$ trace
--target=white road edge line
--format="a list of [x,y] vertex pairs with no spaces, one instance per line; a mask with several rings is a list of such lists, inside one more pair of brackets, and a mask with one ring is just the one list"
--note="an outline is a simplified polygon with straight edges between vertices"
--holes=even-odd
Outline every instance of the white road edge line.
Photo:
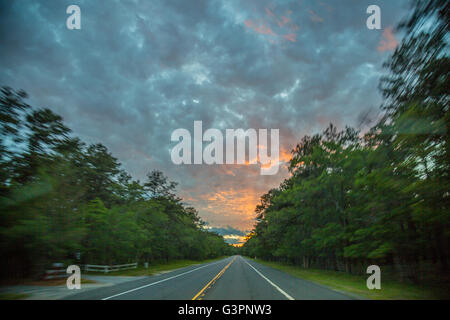
[[220,260],[220,261],[208,264],[194,269],[177,275],[167,278],[158,281],[139,287],[120,293],[101,299],[102,300],[108,300],[112,298],[126,294],[132,292],[151,286],[170,280],[195,271],[218,263],[223,261],[224,260]]
[[259,271],[255,268],[249,263],[244,259],[243,259],[245,263],[246,263],[257,273],[274,287],[281,293],[289,300],[296,300],[288,294],[279,287],[266,277]]

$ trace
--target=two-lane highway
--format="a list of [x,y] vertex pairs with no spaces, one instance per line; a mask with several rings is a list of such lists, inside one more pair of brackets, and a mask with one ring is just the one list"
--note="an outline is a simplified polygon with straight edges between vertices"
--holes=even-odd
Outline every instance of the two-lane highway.
[[127,300],[131,299],[136,300],[235,300],[288,300],[311,299],[353,299],[348,296],[308,281],[297,278],[283,272],[239,256],[234,256],[215,262],[192,266],[172,271],[167,273],[108,287],[99,288],[73,295],[69,299],[85,299],[110,300],[117,299]]

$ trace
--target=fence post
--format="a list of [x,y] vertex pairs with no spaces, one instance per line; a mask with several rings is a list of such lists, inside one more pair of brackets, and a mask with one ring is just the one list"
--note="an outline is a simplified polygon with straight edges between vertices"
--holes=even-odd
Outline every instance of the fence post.
[[63,263],[53,263],[50,270],[45,270],[45,273],[43,278],[46,280],[58,278],[63,278],[67,276],[66,273],[66,271]]

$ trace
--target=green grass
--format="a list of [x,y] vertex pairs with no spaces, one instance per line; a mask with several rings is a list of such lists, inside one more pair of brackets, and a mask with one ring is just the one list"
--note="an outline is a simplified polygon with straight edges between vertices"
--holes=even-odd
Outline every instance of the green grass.
[[19,300],[24,299],[30,296],[29,294],[19,293],[4,293],[0,294],[0,300]]
[[[1,283],[0,286],[12,286],[16,285],[35,286],[57,286],[66,285],[67,278],[63,278],[59,279],[40,280],[26,279],[16,279],[10,280],[6,282]],[[93,284],[97,283],[96,281],[88,279],[82,278],[81,279],[81,284]]]
[[449,293],[447,288],[428,285],[423,286],[410,283],[405,283],[389,279],[384,279],[382,273],[381,280],[381,290],[369,290],[366,286],[366,281],[368,276],[356,275],[348,274],[344,272],[340,272],[314,269],[304,269],[298,266],[289,265],[281,263],[264,261],[259,259],[251,259],[257,262],[285,272],[294,276],[323,285],[335,290],[356,295],[362,298],[378,300],[404,300],[427,299],[450,299]]
[[194,260],[176,260],[166,263],[150,264],[148,269],[145,269],[142,265],[135,269],[131,269],[127,270],[111,272],[112,273],[93,272],[89,272],[85,274],[94,275],[119,276],[148,276],[185,267],[192,265],[211,262],[219,260],[226,257],[219,257],[217,258],[204,260],[200,261]]

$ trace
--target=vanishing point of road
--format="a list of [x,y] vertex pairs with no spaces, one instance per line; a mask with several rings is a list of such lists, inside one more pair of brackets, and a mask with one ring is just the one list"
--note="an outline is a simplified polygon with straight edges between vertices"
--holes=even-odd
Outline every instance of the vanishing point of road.
[[225,300],[334,300],[352,299],[352,297],[325,287],[290,275],[281,271],[255,262],[240,256],[233,256],[214,262],[186,267],[162,274],[143,278],[137,280],[111,286],[94,289],[70,296],[69,299],[96,300]]

